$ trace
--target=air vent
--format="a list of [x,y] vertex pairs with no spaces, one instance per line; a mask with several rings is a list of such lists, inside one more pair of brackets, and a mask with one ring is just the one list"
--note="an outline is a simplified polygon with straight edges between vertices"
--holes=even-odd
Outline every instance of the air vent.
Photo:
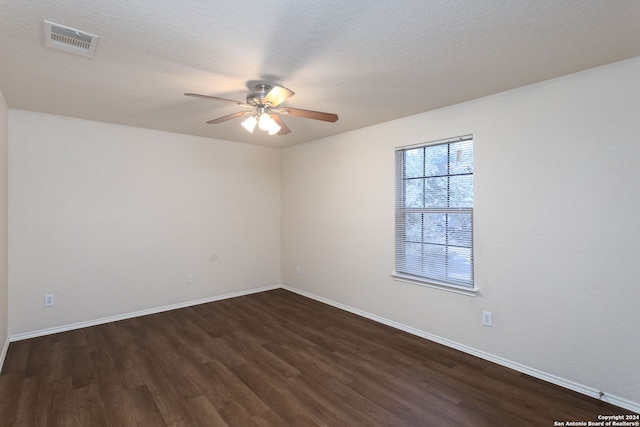
[[79,30],[48,21],[44,21],[45,25],[45,45],[51,48],[65,51],[69,53],[90,57],[94,55],[95,50],[99,37]]

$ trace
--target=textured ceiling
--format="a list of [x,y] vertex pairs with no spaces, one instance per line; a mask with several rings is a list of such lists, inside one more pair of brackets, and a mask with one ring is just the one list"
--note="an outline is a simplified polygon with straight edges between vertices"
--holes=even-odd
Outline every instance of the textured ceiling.
[[[190,0],[62,0],[14,1],[0,0],[0,87],[8,107],[276,147],[292,145],[453,104],[570,73],[640,55],[640,1],[633,0],[387,0],[316,1]],[[282,85],[297,93],[283,105],[335,113],[341,118],[335,124],[292,117],[284,118],[292,133],[284,136],[270,136],[258,131],[251,136],[240,125],[240,119],[209,126],[205,121],[240,110],[232,104],[185,97],[183,93],[194,92],[244,101],[247,90],[262,81]],[[44,19],[101,36],[93,59],[77,56],[44,47]]]

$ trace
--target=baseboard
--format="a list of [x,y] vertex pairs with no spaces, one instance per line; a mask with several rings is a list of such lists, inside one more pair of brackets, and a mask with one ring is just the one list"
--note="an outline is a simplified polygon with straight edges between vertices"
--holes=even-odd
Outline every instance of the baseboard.
[[2,372],[2,370],[7,353],[10,342],[10,340],[8,336],[3,346],[2,351],[0,355],[0,372]]
[[361,310],[337,302],[287,285],[281,285],[282,288],[295,293],[377,322],[443,345],[500,365],[545,381],[597,399],[625,409],[640,413],[640,403],[612,395],[602,391],[527,366],[447,339]]
[[[211,302],[262,292],[280,288],[280,285],[269,286],[215,296],[174,304],[137,311],[71,324],[44,329],[15,335],[10,336],[7,342],[12,342],[78,329],[127,319],[142,316],[188,307]],[[3,357],[2,362],[4,359],[4,352]]]

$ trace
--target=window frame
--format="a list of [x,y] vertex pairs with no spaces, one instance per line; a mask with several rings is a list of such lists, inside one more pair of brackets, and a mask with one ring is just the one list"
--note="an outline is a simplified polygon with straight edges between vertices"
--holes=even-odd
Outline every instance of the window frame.
[[[406,166],[405,151],[444,145],[448,145],[447,154],[447,171],[445,175],[449,183],[450,176],[460,176],[451,172],[450,168],[452,155],[450,151],[451,144],[461,142],[471,141],[473,154],[474,139],[472,134],[457,137],[398,147],[395,148],[395,269],[391,275],[396,280],[449,291],[466,295],[475,296],[478,290],[475,282],[473,232],[473,200],[470,207],[451,207],[447,202],[447,207],[425,206],[421,208],[408,207],[406,197],[406,183],[412,179],[420,179],[435,178],[436,176],[424,174],[420,177],[406,177]],[[418,274],[414,271],[407,272],[408,268],[406,262],[407,245],[407,227],[406,218],[408,214],[418,212],[425,214],[442,213],[447,215],[452,214],[465,214],[470,215],[470,226],[469,241],[470,283],[463,283],[466,281],[444,280],[426,275]],[[446,201],[451,202],[451,193],[450,188],[447,184]],[[471,189],[473,195],[473,157],[471,163],[472,167],[471,172],[464,174],[472,176]],[[447,254],[451,246],[448,241],[443,246]],[[420,232],[424,237],[425,225],[423,222],[420,226]],[[444,234],[449,236],[448,220]],[[420,243],[424,246],[425,242],[423,238]],[[424,166],[426,161],[423,157],[422,161]],[[448,257],[445,255],[445,265]],[[449,269],[447,265],[442,269]]]

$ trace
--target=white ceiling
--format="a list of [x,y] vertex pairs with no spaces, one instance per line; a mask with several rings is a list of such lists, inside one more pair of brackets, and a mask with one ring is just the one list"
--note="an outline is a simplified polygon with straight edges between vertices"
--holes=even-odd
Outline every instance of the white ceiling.
[[[313,0],[214,0],[90,0],[0,0],[0,87],[8,107],[276,147],[300,143],[453,104],[551,78],[640,55],[640,0]],[[244,101],[247,90],[262,81],[282,85],[297,93],[284,106],[338,113],[336,124],[291,117],[284,119],[292,132],[284,136],[270,136],[258,131],[251,136],[240,125],[240,119],[209,126],[205,121],[241,110],[232,104],[182,96],[189,91]],[[94,58],[84,58],[44,47],[44,19],[100,36]]]

